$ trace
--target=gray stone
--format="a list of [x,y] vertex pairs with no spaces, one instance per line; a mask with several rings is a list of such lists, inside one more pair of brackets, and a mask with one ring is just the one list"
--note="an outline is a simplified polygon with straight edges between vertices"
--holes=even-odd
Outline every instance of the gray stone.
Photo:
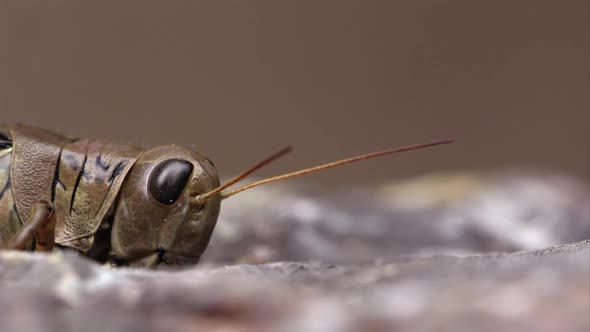
[[288,331],[474,331],[587,331],[590,327],[590,240],[536,251],[507,254],[464,257],[398,258],[376,264],[339,266],[307,263],[282,262],[257,265],[236,265],[224,267],[197,267],[180,271],[153,271],[106,268],[71,253],[46,255],[5,252],[0,254],[0,331],[153,331],[165,329],[169,331],[193,331],[210,329]]
[[211,244],[201,265],[173,271],[153,271],[102,266],[72,252],[56,252],[48,254],[0,251],[0,331],[191,331],[208,330],[243,331],[590,331],[590,206],[587,186],[557,175],[534,176],[511,173],[479,177],[463,173],[451,176],[436,176],[385,186],[377,191],[357,190],[346,195],[322,195],[300,186],[264,188],[227,201]]
[[208,249],[202,259],[202,263],[260,263],[285,260],[298,261],[313,261],[336,264],[364,263],[381,260],[394,255],[430,255],[434,254],[469,255],[480,253],[534,250],[590,238],[590,196],[587,184],[559,174],[537,171],[519,171],[513,170],[486,174],[463,172],[433,174],[405,181],[387,184],[372,190],[355,188],[347,192],[322,193],[316,188],[295,183],[288,183],[259,188],[224,201],[220,217]]

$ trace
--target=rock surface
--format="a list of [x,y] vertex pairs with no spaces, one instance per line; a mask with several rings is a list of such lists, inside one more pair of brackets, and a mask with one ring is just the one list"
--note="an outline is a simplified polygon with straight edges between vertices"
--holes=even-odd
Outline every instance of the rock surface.
[[511,252],[540,249],[551,246],[590,239],[590,196],[588,185],[562,175],[530,170],[526,172],[509,171],[486,174],[458,173],[435,174],[386,185],[371,191],[357,188],[346,193],[341,192],[319,195],[317,189],[291,183],[259,188],[224,201],[221,214],[210,244],[201,263],[260,263],[276,261],[311,261],[335,264],[368,263],[396,255],[428,255],[435,254],[468,255],[493,252]]
[[429,177],[384,187],[377,192],[355,191],[345,195],[317,195],[303,187],[277,187],[261,190],[227,201],[209,249],[201,265],[178,271],[150,271],[135,269],[111,269],[68,252],[47,255],[16,252],[0,252],[0,331],[192,331],[203,330],[250,331],[590,331],[590,239],[590,205],[587,187],[563,177],[554,175],[497,174],[484,177],[461,174]]

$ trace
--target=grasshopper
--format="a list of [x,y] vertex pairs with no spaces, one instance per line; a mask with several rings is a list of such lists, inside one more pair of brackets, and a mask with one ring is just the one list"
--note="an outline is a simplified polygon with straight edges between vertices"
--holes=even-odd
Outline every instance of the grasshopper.
[[167,145],[146,149],[130,145],[118,144],[97,140],[73,138],[51,131],[24,125],[0,125],[0,248],[18,250],[51,251],[56,247],[73,249],[97,261],[116,266],[133,266],[154,268],[169,265],[196,264],[207,246],[217,221],[222,200],[257,186],[375,157],[453,142],[445,140],[376,152],[325,164],[257,181],[232,190],[228,189],[258,169],[290,152],[290,147],[285,148],[258,163],[240,175],[221,185],[216,168],[208,158],[192,149],[177,145]]

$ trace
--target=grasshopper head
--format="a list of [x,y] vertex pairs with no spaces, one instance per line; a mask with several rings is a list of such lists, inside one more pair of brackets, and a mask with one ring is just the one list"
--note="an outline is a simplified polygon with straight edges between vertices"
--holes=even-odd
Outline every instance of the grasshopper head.
[[219,214],[221,197],[213,197],[205,201],[197,203],[194,199],[197,195],[211,191],[220,185],[217,172],[213,164],[204,156],[190,149],[175,144],[151,149],[142,154],[128,174],[122,187],[121,195],[114,216],[111,235],[111,246],[113,259],[126,264],[151,267],[166,264],[171,265],[196,264],[207,246]]
[[375,152],[332,162],[260,180],[232,190],[227,189],[258,169],[290,152],[290,147],[285,148],[258,163],[238,176],[221,185],[215,167],[208,159],[196,152],[179,146],[163,146],[149,150],[142,155],[130,171],[124,182],[121,196],[115,214],[111,236],[112,258],[135,265],[153,267],[163,264],[178,265],[197,262],[207,246],[220,211],[221,200],[258,186],[307,174],[355,162],[396,153],[451,143],[452,139],[414,145]]

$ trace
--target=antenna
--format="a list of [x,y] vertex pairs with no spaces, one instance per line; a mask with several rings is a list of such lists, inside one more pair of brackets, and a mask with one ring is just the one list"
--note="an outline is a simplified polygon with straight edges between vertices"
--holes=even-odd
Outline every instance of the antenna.
[[[425,148],[439,145],[452,143],[455,140],[449,139],[427,143],[407,146],[371,153],[332,162],[325,164],[304,169],[281,175],[263,179],[241,187],[225,192],[221,191],[230,186],[226,184],[223,189],[219,189],[220,187],[206,194],[195,197],[201,205],[203,203],[209,198],[219,193],[223,200],[225,199],[239,193],[261,185],[283,180],[295,177],[320,171],[326,169],[364,160],[401,152]],[[244,176],[236,177],[241,179],[252,172],[246,171]],[[199,197],[207,195],[205,199],[199,199]],[[252,171],[260,167],[255,166]],[[276,159],[271,157],[271,160]]]
[[276,160],[289,153],[293,150],[291,146],[287,146],[261,161],[244,172],[224,184],[209,192],[196,196],[193,200],[193,204],[200,205],[207,201],[210,198],[218,194],[223,190],[227,188],[240,181],[257,170],[268,164],[273,161]]

